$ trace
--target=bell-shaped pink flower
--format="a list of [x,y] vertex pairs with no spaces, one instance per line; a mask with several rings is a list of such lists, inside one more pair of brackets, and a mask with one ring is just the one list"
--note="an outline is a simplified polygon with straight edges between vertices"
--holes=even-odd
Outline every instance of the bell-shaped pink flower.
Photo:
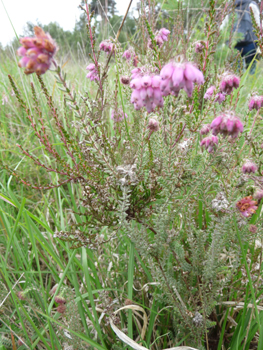
[[19,42],[23,45],[18,49],[17,54],[22,57],[19,62],[17,66],[25,68],[25,74],[31,74],[35,72],[39,75],[44,74],[50,67],[52,63],[54,56],[58,49],[54,41],[49,34],[44,32],[40,27],[36,26],[34,27],[35,37],[30,38],[30,37],[21,38]]
[[152,132],[155,132],[159,130],[159,124],[158,120],[154,118],[150,118],[149,121],[147,128]]
[[94,63],[90,63],[92,64],[89,64],[86,68],[89,72],[86,77],[87,78],[91,80],[91,81],[98,80],[99,80],[99,77],[97,68]]
[[239,87],[240,83],[240,78],[237,76],[233,74],[227,73],[225,73],[222,78],[221,82],[220,83],[220,88],[221,92],[225,93],[229,95],[231,94],[234,88],[236,89]]
[[160,89],[160,85],[162,81],[159,76],[155,75],[151,72],[144,72],[144,68],[136,68],[132,70],[132,76],[133,78],[130,83],[130,87],[134,90],[131,96],[131,103],[133,103],[136,110],[138,110],[145,106],[148,113],[153,112],[156,107],[163,107],[163,98],[162,93]]
[[243,125],[239,118],[232,112],[228,112],[220,115],[213,120],[211,124],[211,127],[213,135],[222,134],[224,137],[228,136],[232,136],[230,137],[234,138],[238,137],[239,133],[243,132]]
[[218,143],[218,137],[213,135],[211,135],[203,139],[200,143],[201,147],[204,146],[207,150],[210,154],[211,153],[215,150],[216,146]]
[[206,124],[204,125],[203,125],[200,131],[200,134],[203,135],[207,135],[210,131],[211,129],[210,124]]
[[108,40],[105,40],[101,42],[99,46],[100,51],[104,51],[105,53],[110,54],[114,48],[114,44]]
[[203,84],[204,80],[203,73],[199,70],[191,63],[180,63],[170,62],[163,67],[160,73],[163,82],[160,87],[164,97],[170,95],[178,96],[180,90],[184,89],[189,97],[191,98],[194,87],[194,83]]
[[254,162],[250,161],[246,161],[242,167],[242,172],[245,174],[255,173],[256,172],[258,168],[256,164]]
[[253,95],[255,96],[252,96],[249,102],[249,107],[248,105],[250,112],[253,109],[259,110],[262,106],[263,108],[263,96]]
[[210,100],[213,95],[214,92],[216,88],[213,84],[212,86],[207,89],[204,96],[204,99],[206,99]]
[[204,45],[199,41],[195,43],[195,52],[197,53],[201,53],[204,49]]
[[[170,31],[169,30],[165,28],[161,28],[156,34],[154,38],[155,41],[158,47],[161,47],[165,41],[168,41],[168,36],[170,33]],[[153,49],[153,45],[151,39],[149,39],[148,43],[148,47],[152,49]]]
[[252,215],[252,214],[256,212],[257,208],[256,203],[257,205],[257,202],[252,200],[252,196],[248,196],[242,199],[238,202],[237,202],[236,206],[243,216],[248,217]]
[[129,85],[130,83],[130,78],[127,76],[122,76],[120,79],[121,83],[124,85]]

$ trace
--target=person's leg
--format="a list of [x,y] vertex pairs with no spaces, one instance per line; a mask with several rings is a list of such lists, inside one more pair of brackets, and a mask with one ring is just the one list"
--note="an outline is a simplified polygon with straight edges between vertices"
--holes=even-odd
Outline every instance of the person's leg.
[[253,42],[248,44],[244,47],[243,54],[244,57],[246,62],[246,67],[247,69],[250,65],[253,60],[252,66],[250,68],[250,74],[254,74],[255,73],[257,61],[253,58],[256,56],[256,48],[257,48],[255,43]]

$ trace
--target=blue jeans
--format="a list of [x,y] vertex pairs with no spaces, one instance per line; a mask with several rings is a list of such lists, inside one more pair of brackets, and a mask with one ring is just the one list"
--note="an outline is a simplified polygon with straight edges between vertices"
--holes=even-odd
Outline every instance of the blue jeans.
[[[245,59],[246,67],[247,69],[254,58],[256,54],[257,47],[256,43],[252,42],[248,43],[239,43],[234,47],[241,52],[241,56]],[[254,60],[253,64],[252,64],[250,73],[253,74],[254,74],[256,66],[256,60]]]

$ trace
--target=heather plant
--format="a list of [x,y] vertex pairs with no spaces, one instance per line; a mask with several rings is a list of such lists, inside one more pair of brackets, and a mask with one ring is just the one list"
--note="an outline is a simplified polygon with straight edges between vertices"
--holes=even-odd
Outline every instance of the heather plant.
[[[10,327],[11,339],[4,333],[2,343],[20,342],[50,349],[57,343],[66,348],[124,349],[126,344],[135,349],[155,348],[196,349],[215,349],[213,339],[217,339],[216,348],[247,349],[252,343],[261,348],[263,339],[261,307],[258,303],[261,297],[262,233],[261,203],[263,196],[262,167],[262,148],[261,91],[251,91],[245,100],[242,93],[248,74],[239,75],[236,57],[230,55],[222,68],[215,65],[215,54],[220,41],[220,26],[229,9],[225,3],[209,0],[201,41],[184,34],[186,11],[178,6],[175,27],[168,20],[169,28],[160,25],[154,1],[142,2],[137,33],[126,48],[118,43],[125,16],[115,37],[97,43],[89,5],[85,6],[91,53],[87,59],[87,80],[91,85],[90,91],[75,91],[55,57],[57,46],[53,39],[39,27],[35,27],[35,37],[21,39],[19,66],[31,77],[30,84],[33,105],[29,104],[13,77],[9,75],[10,86],[41,148],[30,150],[22,144],[18,145],[22,155],[30,159],[36,167],[50,174],[51,181],[32,183],[18,170],[3,162],[3,168],[19,182],[32,189],[58,191],[60,204],[62,192],[65,199],[58,215],[51,209],[52,225],[42,224],[26,211],[24,232],[37,231],[39,253],[35,242],[33,249],[38,270],[42,259],[56,277],[44,284],[40,272],[38,285],[29,285],[23,289],[7,283],[20,316],[18,325]],[[59,104],[47,87],[43,76],[51,69],[54,75],[56,84],[63,93],[63,103]],[[56,254],[51,254],[59,268],[52,266],[47,253],[43,253],[43,245],[49,253],[59,243],[69,255],[65,268]],[[80,282],[74,271],[83,265],[84,278]],[[67,225],[60,223],[57,217],[67,210]],[[47,231],[51,239],[40,233],[37,224]],[[44,114],[40,101],[44,96],[47,108]],[[3,197],[7,204],[17,206],[15,201]],[[48,285],[48,297],[51,301],[47,303],[44,285]],[[13,319],[9,309],[5,310],[7,319]],[[227,337],[235,325],[233,339]],[[128,277],[128,293],[123,291]],[[236,314],[241,305],[244,314]],[[68,268],[73,272],[66,277]],[[76,257],[77,251],[81,253],[81,258]]]

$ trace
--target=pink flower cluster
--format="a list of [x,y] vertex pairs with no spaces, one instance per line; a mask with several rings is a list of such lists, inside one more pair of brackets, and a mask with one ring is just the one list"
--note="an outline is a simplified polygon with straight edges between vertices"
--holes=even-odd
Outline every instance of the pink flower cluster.
[[252,215],[257,209],[257,205],[256,207],[257,202],[252,200],[252,196],[248,196],[242,199],[238,202],[237,202],[236,206],[239,210],[243,216],[248,217]]
[[129,62],[132,58],[132,63],[136,68],[138,64],[138,59],[134,51],[132,50],[134,49],[129,49],[125,51],[124,52],[122,57],[126,59]]
[[200,84],[204,84],[204,78],[203,73],[192,64],[190,63],[180,63],[170,62],[163,67],[160,73],[162,80],[160,87],[163,96],[168,96],[169,94],[173,95],[178,96],[180,89],[184,89],[189,97],[191,98],[194,87],[194,83]]
[[237,76],[233,74],[227,73],[225,73],[222,78],[221,82],[220,83],[220,88],[221,92],[225,93],[229,95],[231,94],[234,88],[238,89],[240,82],[240,78]]
[[255,95],[257,96],[252,96],[249,102],[249,106],[248,107],[250,111],[253,109],[259,110],[262,106],[263,108],[263,96],[259,96]]
[[[216,88],[213,84],[212,86],[208,88],[204,96],[204,100],[205,99],[211,100],[211,99]],[[214,102],[218,102],[220,105],[225,99],[225,94],[220,92],[216,94]]]
[[134,90],[131,96],[131,103],[133,103],[136,110],[143,108],[141,107],[146,107],[147,113],[153,112],[157,106],[162,107],[164,102],[160,88],[161,80],[160,76],[149,73],[144,74],[140,68],[135,68],[132,72],[132,79],[130,83],[130,87]]
[[200,134],[203,135],[207,135],[210,131],[211,129],[210,124],[206,124],[204,125],[203,125],[200,131]]
[[204,47],[203,43],[199,41],[198,40],[195,44],[195,52],[197,53],[201,53],[203,51]]
[[54,56],[57,51],[57,47],[54,41],[49,34],[46,34],[40,27],[36,26],[34,27],[35,37],[30,38],[30,37],[21,38],[19,42],[23,45],[18,49],[17,54],[22,57],[19,62],[17,66],[25,68],[25,74],[31,74],[35,72],[39,75],[44,74],[50,67]]
[[86,68],[89,72],[86,77],[87,78],[91,80],[91,81],[98,80],[99,80],[98,72],[97,68],[94,63],[90,63],[92,64],[89,64]]
[[[166,41],[168,41],[168,36],[170,33],[170,31],[169,30],[165,28],[161,28],[157,33],[154,38],[158,47],[162,47],[163,43]],[[152,44],[150,41],[149,46],[151,48],[152,48]]]
[[101,42],[99,46],[99,48],[100,50],[106,52],[104,53],[110,54],[111,52],[114,48],[114,44],[112,43],[108,40],[105,40]]
[[159,130],[159,124],[158,120],[154,118],[150,118],[149,121],[147,128],[152,132],[155,132]]
[[228,112],[222,114],[218,116],[212,121],[211,126],[212,131],[213,135],[221,134],[225,137],[226,136],[230,136],[234,138],[238,137],[239,132],[243,132],[243,125],[239,118],[232,112]]
[[213,135],[211,135],[205,138],[201,141],[200,145],[205,147],[209,153],[212,153],[216,147],[216,146],[218,143],[218,137]]
[[242,167],[242,171],[244,174],[249,173],[247,174],[254,173],[256,172],[258,168],[256,164],[255,163],[251,161],[247,161]]
[[118,109],[117,110],[113,110],[111,114],[111,119],[115,122],[119,122],[123,120],[125,119],[123,118],[128,118],[127,114],[125,113],[124,115],[124,112],[122,110]]

